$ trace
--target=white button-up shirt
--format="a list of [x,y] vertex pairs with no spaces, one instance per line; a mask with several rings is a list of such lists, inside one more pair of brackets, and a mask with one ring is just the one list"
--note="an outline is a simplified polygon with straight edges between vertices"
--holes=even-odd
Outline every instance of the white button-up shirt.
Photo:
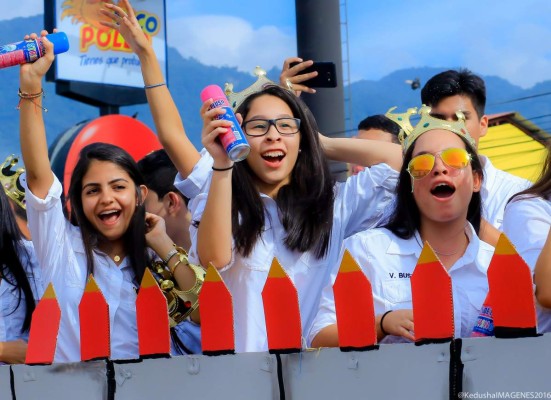
[[[62,186],[54,175],[54,181],[45,199],[39,199],[26,187],[26,194],[28,221],[37,257],[42,270],[42,280],[44,288],[52,281],[62,313],[55,357],[55,362],[80,362],[80,329],[78,308],[87,282],[87,270],[86,257],[80,229],[70,224],[63,214],[61,200]],[[111,359],[134,359],[139,358],[135,301],[137,296],[136,289],[138,287],[133,270],[128,264],[128,257],[118,266],[108,257],[102,253],[94,252],[94,277],[109,306],[111,353]]]
[[[504,231],[515,247],[517,251],[527,263],[533,273],[537,260],[546,241],[551,225],[551,201],[538,197],[521,196],[523,197],[517,197],[511,202],[506,207],[503,227]],[[551,309],[542,308],[538,303],[537,307],[538,317],[538,331],[542,333],[551,331]]]
[[[277,206],[274,200],[265,195],[261,195],[264,206],[266,223],[262,236],[256,243],[250,256],[244,257],[234,250],[231,263],[220,271],[223,279],[233,296],[236,352],[268,351],[264,311],[261,293],[267,278],[272,259],[276,257],[293,282],[298,293],[303,333],[309,331],[318,308],[321,290],[329,281],[332,271],[338,267],[339,255],[343,240],[354,233],[378,225],[385,217],[385,211],[393,201],[398,173],[385,164],[379,164],[366,170],[342,183],[337,183],[335,187],[334,217],[330,243],[327,255],[321,259],[317,259],[312,252],[301,253],[287,249],[283,243],[286,233],[281,223]],[[208,182],[210,177],[212,161],[207,160],[211,157],[205,155],[190,175],[191,180],[185,183],[176,178],[176,185],[187,196],[191,197],[190,208],[194,221],[200,221],[206,203]],[[191,230],[192,246],[190,253],[190,262],[199,263],[196,247],[197,243],[197,231],[193,226]]]
[[531,186],[531,182],[527,180],[498,169],[494,167],[489,158],[479,155],[483,168],[484,177],[481,189],[481,193],[483,213],[483,218],[497,229],[502,230],[504,215],[504,211],[508,201],[515,194]]
[[[344,244],[368,278],[372,286],[374,302],[375,316],[390,310],[412,309],[412,297],[410,281],[422,250],[421,239],[417,233],[411,239],[401,239],[386,229],[380,228],[361,232],[347,239]],[[479,240],[470,224],[465,228],[470,241],[465,253],[448,271],[451,277],[454,308],[455,337],[470,337],[488,290],[487,272],[494,248],[486,243]],[[308,337],[310,343],[323,328],[336,323],[335,307],[332,283],[324,288],[320,308]],[[387,335],[381,343],[403,342],[408,340],[402,337]],[[333,283],[337,276],[332,276]]]
[[[8,282],[8,279],[15,284],[15,279],[13,276],[3,277],[0,281],[0,342],[18,340],[16,339],[28,340],[28,332],[21,332],[25,316],[26,310],[25,295],[21,291],[21,299],[17,288]],[[18,252],[19,258],[25,272],[36,304],[43,293],[42,284],[40,278],[40,272],[32,244],[33,243],[22,239],[20,243],[21,251]]]

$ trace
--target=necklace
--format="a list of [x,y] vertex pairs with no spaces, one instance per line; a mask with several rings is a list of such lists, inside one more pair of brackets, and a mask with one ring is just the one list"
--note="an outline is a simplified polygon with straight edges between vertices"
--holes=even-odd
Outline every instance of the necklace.
[[[459,247],[460,248],[455,251],[450,253],[439,252],[431,245],[432,248],[435,254],[446,257],[452,256],[458,254],[463,248],[463,246]],[[418,244],[422,249],[424,247],[419,242],[416,236],[415,235],[415,239]],[[470,241],[466,233],[465,232],[465,237],[467,241],[467,245],[468,245]]]
[[116,263],[120,262],[121,258],[119,255],[115,255],[113,258],[114,262],[116,262]]

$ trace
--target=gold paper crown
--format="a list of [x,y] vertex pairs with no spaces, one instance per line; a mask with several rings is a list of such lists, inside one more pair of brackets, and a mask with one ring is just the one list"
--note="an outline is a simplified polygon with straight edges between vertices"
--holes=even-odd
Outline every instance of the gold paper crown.
[[225,83],[224,91],[227,98],[231,107],[235,110],[241,105],[246,98],[252,94],[262,91],[266,86],[271,85],[279,85],[267,78],[266,73],[260,66],[256,66],[253,72],[257,79],[252,85],[243,90],[239,92],[233,92],[233,83]]
[[[404,154],[415,140],[425,132],[436,129],[441,129],[450,131],[465,139],[473,148],[477,148],[475,142],[466,128],[465,123],[465,115],[460,111],[456,111],[457,121],[448,121],[433,117],[430,113],[431,107],[423,105],[418,112],[416,108],[410,108],[404,113],[392,113],[392,111],[398,107],[393,107],[388,110],[385,116],[399,125],[401,129],[399,135],[399,139],[403,147]],[[412,126],[410,120],[411,115],[417,115],[422,117],[415,127]]]
[[15,170],[12,169],[19,161],[17,157],[13,155],[9,155],[6,159],[0,166],[0,181],[7,196],[17,203],[21,208],[26,209],[25,198],[25,191],[20,181],[21,180],[21,176],[25,171],[23,167]]

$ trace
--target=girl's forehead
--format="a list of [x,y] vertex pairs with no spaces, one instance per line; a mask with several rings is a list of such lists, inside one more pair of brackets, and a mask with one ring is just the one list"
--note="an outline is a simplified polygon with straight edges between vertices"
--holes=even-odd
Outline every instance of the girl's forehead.
[[122,178],[129,181],[131,180],[130,176],[126,170],[119,165],[113,162],[108,161],[92,160],[89,165],[87,170],[83,177],[83,184],[87,181],[109,181],[114,179],[118,179]]
[[437,129],[426,132],[415,141],[413,155],[423,152],[437,152],[451,147],[466,148],[465,144],[461,138],[455,133],[441,129]]

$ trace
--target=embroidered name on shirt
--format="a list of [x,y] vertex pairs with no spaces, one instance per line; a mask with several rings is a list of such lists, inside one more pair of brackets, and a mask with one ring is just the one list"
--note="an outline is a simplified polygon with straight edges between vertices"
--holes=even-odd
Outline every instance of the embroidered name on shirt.
[[412,273],[403,273],[401,272],[396,275],[395,273],[389,273],[389,277],[393,279],[397,278],[400,279],[407,279],[411,278]]

